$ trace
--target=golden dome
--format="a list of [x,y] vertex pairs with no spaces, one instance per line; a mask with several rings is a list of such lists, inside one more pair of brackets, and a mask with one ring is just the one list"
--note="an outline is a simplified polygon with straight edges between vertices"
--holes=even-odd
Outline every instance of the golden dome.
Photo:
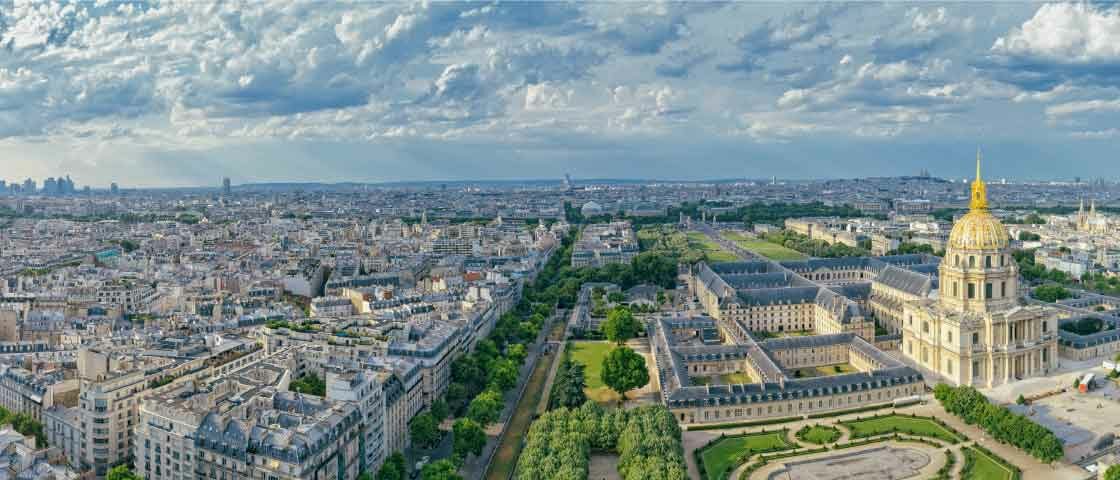
[[999,220],[989,213],[986,192],[986,186],[980,176],[980,155],[978,151],[977,156],[977,171],[976,178],[972,184],[970,203],[970,211],[955,223],[949,237],[948,249],[975,250],[988,250],[1009,248],[1009,236],[1006,229]]
[[960,250],[985,250],[1004,249],[1009,246],[1009,236],[1006,229],[998,219],[985,210],[983,211],[973,210],[962,217],[955,223],[949,236],[948,248]]

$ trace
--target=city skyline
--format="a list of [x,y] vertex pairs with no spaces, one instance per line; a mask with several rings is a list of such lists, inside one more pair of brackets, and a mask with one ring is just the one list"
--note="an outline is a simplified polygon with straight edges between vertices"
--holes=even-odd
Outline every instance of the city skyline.
[[990,176],[1029,179],[1117,178],[1120,170],[1114,159],[1117,115],[1115,68],[1120,62],[1120,10],[1109,4],[774,4],[674,3],[654,4],[480,3],[358,4],[286,3],[220,4],[192,2],[161,4],[13,4],[4,12],[0,40],[10,53],[0,64],[0,152],[7,180],[45,178],[62,171],[101,189],[112,183],[150,187],[213,185],[226,175],[236,184],[267,182],[372,182],[562,178],[639,178],[685,180],[776,177],[791,179],[910,175],[927,168],[936,177],[965,178],[968,158],[979,144],[990,159]]

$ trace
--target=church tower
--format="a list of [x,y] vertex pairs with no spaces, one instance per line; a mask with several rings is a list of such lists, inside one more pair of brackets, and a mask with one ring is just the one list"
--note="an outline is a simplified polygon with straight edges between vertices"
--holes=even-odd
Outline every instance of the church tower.
[[939,268],[941,290],[940,301],[945,310],[963,312],[994,312],[1008,309],[1017,303],[1018,267],[1011,255],[1009,237],[1006,228],[989,211],[985,184],[981,177],[981,159],[978,151],[976,163],[977,173],[971,188],[970,211],[956,222],[950,234],[945,256]]
[[920,366],[939,375],[945,381],[954,385],[970,385],[989,388],[1024,378],[1046,374],[1057,366],[1057,311],[1052,308],[1021,303],[1019,292],[1019,269],[1011,254],[1009,234],[1000,221],[990,212],[985,184],[981,176],[981,159],[978,151],[976,163],[977,173],[971,187],[969,211],[954,224],[940,265],[936,298],[907,303],[903,307],[902,352]]

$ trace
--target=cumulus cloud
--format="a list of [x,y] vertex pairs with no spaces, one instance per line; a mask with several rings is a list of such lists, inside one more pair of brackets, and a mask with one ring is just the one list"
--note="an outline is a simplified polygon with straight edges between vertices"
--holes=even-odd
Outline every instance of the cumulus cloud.
[[1086,3],[1056,3],[1042,5],[1030,19],[995,40],[988,57],[976,63],[994,78],[1033,91],[1046,91],[1066,82],[1116,86],[1120,84],[1120,33],[1120,8]]
[[828,135],[838,139],[898,137],[921,132],[950,136],[963,128],[954,118],[1014,118],[1034,124],[1031,134],[1055,131],[1076,140],[1106,137],[1118,114],[1114,101],[1120,90],[1119,9],[1098,4],[940,6],[904,4],[873,8],[836,4],[816,6],[705,3],[465,2],[354,3],[301,1],[80,2],[0,0],[0,148],[19,142],[82,144],[72,151],[108,151],[129,144],[155,149],[206,149],[265,141],[400,142],[416,139],[567,149],[626,148],[638,141],[743,142],[790,141]]

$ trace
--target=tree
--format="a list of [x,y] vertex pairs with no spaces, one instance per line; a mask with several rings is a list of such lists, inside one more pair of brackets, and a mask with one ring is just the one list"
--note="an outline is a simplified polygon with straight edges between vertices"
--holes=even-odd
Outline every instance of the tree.
[[410,423],[410,434],[412,442],[420,448],[431,448],[438,444],[441,436],[436,419],[427,411],[416,416]]
[[601,325],[601,330],[608,340],[614,341],[617,345],[621,345],[638,334],[641,328],[640,324],[634,317],[630,309],[624,306],[620,306],[613,309],[608,313],[607,318]]
[[141,477],[132,472],[128,465],[119,465],[109,470],[106,476],[106,480],[143,480]]
[[421,480],[463,480],[463,478],[457,474],[457,468],[454,462],[448,459],[444,459],[425,465],[421,470]]
[[322,397],[326,397],[326,384],[324,380],[314,373],[310,373],[305,375],[297,380],[290,383],[290,391]]
[[1043,285],[1034,289],[1032,296],[1036,299],[1047,302],[1053,303],[1059,300],[1070,298],[1072,294],[1069,290],[1059,285]]
[[471,454],[476,456],[480,456],[487,440],[486,434],[481,425],[474,421],[468,418],[456,420],[453,426],[453,450],[454,454],[464,459]]
[[518,368],[514,361],[509,359],[504,358],[493,362],[490,372],[490,385],[501,391],[507,391],[516,386],[519,373]]
[[614,291],[607,295],[608,301],[614,303],[620,303],[625,301],[625,295],[618,291]]
[[486,390],[474,398],[470,403],[467,413],[467,417],[482,425],[488,425],[497,421],[500,415],[502,407],[502,399],[500,393],[493,390]]
[[1120,480],[1120,464],[1109,466],[1104,475],[1104,480]]
[[389,456],[379,470],[375,480],[406,480],[407,476],[407,470],[406,461],[403,455],[399,452],[395,452]]
[[549,400],[551,409],[562,408],[577,408],[587,401],[585,390],[586,386],[585,367],[582,363],[576,362],[566,356],[558,366]]
[[506,357],[513,361],[517,365],[522,365],[527,355],[526,348],[524,344],[517,343],[507,346]]
[[430,411],[433,417],[439,422],[447,418],[450,414],[450,408],[447,402],[442,399],[438,399],[433,402]]
[[625,398],[626,392],[646,385],[649,381],[649,376],[644,357],[638,354],[628,347],[618,347],[611,351],[603,360],[601,379],[605,384]]

